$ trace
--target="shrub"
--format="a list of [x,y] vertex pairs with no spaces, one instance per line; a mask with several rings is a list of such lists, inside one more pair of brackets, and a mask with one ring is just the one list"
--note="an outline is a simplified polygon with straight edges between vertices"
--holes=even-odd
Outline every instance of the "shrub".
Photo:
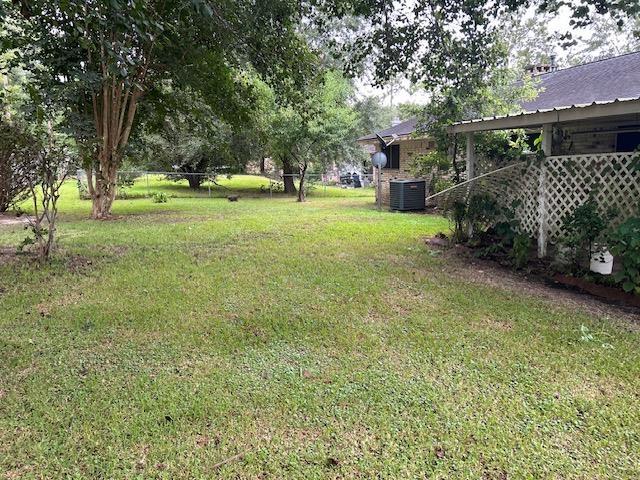
[[152,198],[153,203],[167,203],[168,201],[168,196],[163,192],[156,192],[154,193],[153,193],[151,198]]
[[459,200],[454,202],[448,212],[449,218],[454,222],[454,233],[453,238],[454,242],[459,243],[463,242],[466,238],[465,228],[467,217],[467,206],[465,202]]
[[24,128],[18,125],[11,124],[0,120],[0,212],[4,212],[16,204],[26,199],[29,193],[29,186],[32,180],[33,172],[28,169],[21,168],[22,164],[37,155],[37,140]]
[[586,202],[575,209],[571,214],[567,215],[563,218],[563,224],[561,228],[564,236],[563,242],[570,250],[570,259],[574,268],[578,269],[581,261],[584,257],[588,259],[593,251],[594,243],[601,238],[604,231],[612,214],[608,214],[607,218],[603,217],[599,212],[596,202],[590,199]]
[[439,178],[434,181],[434,193],[438,193],[447,189],[454,186],[455,185],[453,181],[448,179],[443,178]]
[[629,219],[620,225],[609,235],[611,253],[616,256],[616,260],[621,265],[622,269],[614,274],[614,279],[621,284],[624,290],[628,292],[635,291],[640,293],[640,217],[634,217]]
[[513,262],[514,268],[519,269],[524,268],[528,262],[529,258],[529,253],[531,246],[531,238],[527,235],[521,234],[517,234],[513,240],[513,244],[512,248],[510,252],[510,256]]
[[428,184],[429,194],[437,193],[439,191],[437,187],[438,183],[442,181],[452,165],[451,161],[447,157],[446,155],[438,151],[432,151],[425,154],[415,156],[411,164],[411,170],[413,175],[417,177],[424,177],[428,179],[427,186]]
[[493,196],[487,193],[481,193],[470,196],[467,212],[468,221],[478,233],[486,231],[490,227],[494,225],[500,214],[500,209],[496,200]]

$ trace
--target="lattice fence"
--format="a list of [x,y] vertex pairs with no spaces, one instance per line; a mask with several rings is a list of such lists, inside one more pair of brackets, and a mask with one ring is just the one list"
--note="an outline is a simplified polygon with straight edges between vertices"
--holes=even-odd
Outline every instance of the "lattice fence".
[[636,166],[637,153],[611,153],[547,157],[543,160],[532,159],[489,172],[431,197],[442,208],[447,208],[457,200],[467,201],[474,193],[487,192],[493,195],[503,207],[514,207],[516,218],[520,221],[521,229],[532,236],[540,238],[541,234],[551,240],[557,240],[561,234],[562,219],[591,197],[595,200],[603,214],[611,208],[618,212],[617,221],[622,221],[636,213],[640,200],[640,172]]

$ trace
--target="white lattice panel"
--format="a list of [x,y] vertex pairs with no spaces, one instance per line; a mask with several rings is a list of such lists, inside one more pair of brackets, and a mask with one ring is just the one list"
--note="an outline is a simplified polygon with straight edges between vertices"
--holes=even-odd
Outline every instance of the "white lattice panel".
[[618,214],[617,220],[621,221],[635,214],[640,200],[640,172],[634,168],[633,161],[637,154],[631,153],[612,153],[610,154],[598,154],[549,157],[545,158],[547,215],[548,231],[551,239],[557,239],[561,233],[562,219],[591,197],[595,200],[603,214],[613,208]]
[[439,205],[446,208],[455,200],[466,200],[476,192],[488,192],[494,195],[500,204],[514,209],[523,231],[536,238],[540,233],[540,223],[544,222],[546,233],[551,241],[560,237],[563,218],[590,198],[594,198],[603,214],[613,208],[618,212],[617,222],[621,221],[636,213],[640,199],[640,173],[633,165],[637,154],[630,153],[597,154],[547,157],[543,160],[534,159],[490,172],[435,196]]

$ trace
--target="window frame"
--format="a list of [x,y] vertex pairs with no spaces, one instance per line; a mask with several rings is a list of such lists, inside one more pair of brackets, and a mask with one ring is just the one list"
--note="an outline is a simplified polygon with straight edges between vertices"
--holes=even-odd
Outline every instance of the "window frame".
[[[387,157],[387,165],[382,169],[389,170],[400,170],[400,144],[392,144],[387,146],[382,150]],[[396,164],[394,168],[394,151],[397,152],[395,156]]]

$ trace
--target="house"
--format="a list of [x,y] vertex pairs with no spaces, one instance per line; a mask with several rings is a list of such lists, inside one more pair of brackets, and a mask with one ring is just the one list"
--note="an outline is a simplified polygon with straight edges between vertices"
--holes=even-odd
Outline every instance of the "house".
[[[383,204],[389,205],[389,180],[414,178],[412,171],[412,159],[417,155],[424,154],[435,149],[435,141],[424,136],[416,135],[417,118],[412,118],[405,121],[398,122],[389,128],[360,137],[357,141],[362,146],[371,154],[380,151],[384,151],[387,157],[387,164],[381,171],[381,195]],[[374,184],[377,184],[377,171],[374,170]],[[381,137],[387,145],[385,149],[381,141]]]
[[[616,209],[619,221],[637,213],[640,196],[640,172],[636,150],[640,145],[640,51],[559,70],[553,70],[538,76],[540,92],[535,99],[522,104],[520,111],[508,115],[464,120],[451,126],[449,132],[466,136],[467,183],[446,193],[442,196],[464,193],[468,197],[475,190],[484,190],[494,193],[499,202],[517,204],[516,215],[523,231],[537,238],[539,257],[547,256],[547,245],[560,237],[563,217],[590,198],[595,199],[601,210]],[[476,168],[475,134],[479,132],[522,129],[530,133],[542,134],[543,159],[536,162],[523,162],[491,172],[478,172]]]
[[[518,110],[508,115],[464,120],[451,126],[449,132],[467,137],[467,174],[471,178],[482,175],[486,184],[485,172],[476,171],[474,134],[489,131],[523,129],[529,134],[538,136],[542,133],[542,147],[548,158],[544,166],[506,170],[499,176],[512,175],[512,179],[502,179],[502,184],[508,183],[516,196],[524,197],[524,205],[519,212],[527,232],[538,237],[540,255],[546,254],[546,241],[557,238],[563,215],[590,196],[597,196],[603,208],[612,206],[630,212],[640,197],[637,172],[632,165],[634,156],[630,153],[640,145],[640,51],[559,70],[552,65],[538,66],[529,72],[536,77],[539,93],[535,99],[522,104]],[[416,120],[412,119],[377,133],[386,141],[396,138],[388,149],[387,156],[391,161],[383,171],[382,201],[388,203],[388,179],[411,177],[411,157],[428,151],[435,146],[428,138],[416,136]],[[377,135],[373,133],[357,140],[372,153],[380,149],[380,141],[376,142]],[[518,183],[529,182],[528,187],[515,188]],[[472,189],[465,187],[467,196]],[[500,196],[504,199],[511,198],[507,195]]]

